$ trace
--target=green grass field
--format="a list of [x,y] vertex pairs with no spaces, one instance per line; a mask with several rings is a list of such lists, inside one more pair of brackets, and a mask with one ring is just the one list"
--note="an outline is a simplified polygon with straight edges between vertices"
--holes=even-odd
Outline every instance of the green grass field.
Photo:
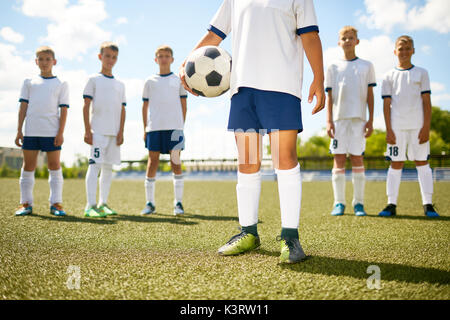
[[[276,182],[264,182],[262,189],[259,231],[262,243],[260,250],[237,257],[221,257],[216,254],[217,249],[236,233],[238,225],[234,182],[185,182],[185,217],[174,217],[172,213],[173,189],[171,182],[158,182],[156,194],[158,215],[143,217],[139,215],[144,203],[143,181],[113,181],[109,205],[120,212],[120,216],[99,220],[84,218],[82,213],[85,205],[84,180],[66,180],[64,189],[65,207],[70,216],[63,218],[52,217],[48,212],[48,183],[44,180],[36,180],[34,215],[26,217],[13,217],[19,200],[19,180],[1,179],[0,187],[0,299],[185,299],[189,300],[204,299],[450,299],[450,182],[440,182],[435,185],[435,202],[442,218],[432,220],[423,216],[418,183],[401,183],[398,217],[381,219],[375,215],[385,204],[385,183],[369,182],[366,187],[366,207],[369,217],[355,217],[350,210],[343,217],[331,217],[332,195],[331,184],[326,182],[303,183],[303,199],[299,239],[310,258],[303,263],[292,265],[279,265],[279,243],[275,240],[280,231],[280,216]],[[381,272],[381,290],[372,290],[367,287],[367,267],[377,265]],[[79,266],[81,279],[80,289],[68,289],[68,266]],[[347,183],[347,202],[351,203],[352,185]]]

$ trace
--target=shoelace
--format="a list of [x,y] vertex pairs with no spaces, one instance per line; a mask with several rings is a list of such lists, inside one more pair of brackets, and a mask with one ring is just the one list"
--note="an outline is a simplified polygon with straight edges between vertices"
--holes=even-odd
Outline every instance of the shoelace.
[[294,242],[289,239],[281,238],[281,236],[277,236],[276,239],[276,241],[280,242],[284,240],[289,249],[292,250],[294,247]]
[[247,235],[247,233],[243,232],[241,228],[238,227],[238,229],[240,232],[241,233],[237,234],[230,239],[227,243],[228,244],[230,244],[236,241],[241,239]]

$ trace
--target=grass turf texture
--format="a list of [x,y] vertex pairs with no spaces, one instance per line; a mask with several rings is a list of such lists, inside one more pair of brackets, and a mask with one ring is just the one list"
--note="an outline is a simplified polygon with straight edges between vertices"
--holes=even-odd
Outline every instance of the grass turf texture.
[[[173,217],[173,186],[171,182],[157,182],[157,215],[143,217],[138,214],[145,204],[143,181],[113,181],[109,205],[119,212],[119,216],[96,220],[82,217],[85,204],[84,180],[67,180],[64,187],[65,207],[69,217],[61,218],[50,216],[48,208],[48,183],[44,180],[36,180],[34,215],[26,217],[13,217],[19,198],[18,180],[2,179],[0,183],[0,299],[286,299],[450,299],[450,199],[448,195],[450,183],[441,181],[435,185],[435,199],[442,218],[428,219],[423,214],[418,183],[402,182],[397,217],[381,219],[375,215],[385,206],[385,183],[369,182],[366,187],[366,207],[369,217],[355,217],[350,207],[342,217],[331,217],[332,193],[331,182],[304,182],[300,232],[300,241],[310,258],[303,263],[292,265],[279,265],[280,244],[274,239],[280,232],[280,219],[277,186],[275,182],[263,182],[260,206],[260,220],[259,229],[262,245],[258,251],[235,257],[222,257],[217,254],[217,249],[236,233],[238,224],[234,182],[185,182],[185,217]],[[381,290],[370,290],[367,286],[367,268],[371,265],[378,265],[381,271]],[[70,265],[79,266],[81,273],[80,290],[69,290],[66,285],[69,275],[66,271]],[[352,185],[347,183],[347,203],[351,203]]]

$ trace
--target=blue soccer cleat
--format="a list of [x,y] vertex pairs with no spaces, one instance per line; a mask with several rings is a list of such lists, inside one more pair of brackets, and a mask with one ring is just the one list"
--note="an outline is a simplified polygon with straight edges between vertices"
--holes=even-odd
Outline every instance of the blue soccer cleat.
[[379,214],[380,217],[386,217],[395,216],[396,214],[396,205],[392,204],[388,204],[388,206],[382,210]]
[[22,204],[15,212],[15,216],[24,216],[31,215],[32,213],[32,206],[31,206],[28,204]]
[[363,204],[356,204],[354,207],[354,212],[356,216],[366,216],[367,214],[364,209],[364,208]]
[[435,218],[439,217],[439,215],[435,210],[432,204],[428,204],[424,205],[424,212],[426,216],[431,218]]
[[55,216],[62,217],[62,216],[66,216],[66,212],[64,211],[62,206],[59,204],[53,204],[50,208],[50,213]]
[[336,204],[332,212],[331,213],[332,216],[342,216],[344,213],[345,209],[345,205],[341,203],[337,203],[339,204]]
[[179,202],[175,205],[174,210],[174,215],[176,216],[180,215],[184,215],[184,210],[183,206],[181,202]]
[[145,207],[142,211],[141,214],[144,215],[150,215],[155,213],[156,211],[155,207],[152,202],[148,202]]

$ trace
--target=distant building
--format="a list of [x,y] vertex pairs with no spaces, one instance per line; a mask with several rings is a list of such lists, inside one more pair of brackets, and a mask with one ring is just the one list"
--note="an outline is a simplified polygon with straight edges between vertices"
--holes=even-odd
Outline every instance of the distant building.
[[[23,154],[21,149],[15,148],[0,147],[0,168],[5,164],[10,168],[15,170],[19,170],[22,168],[23,160]],[[40,152],[38,156],[37,167],[42,168],[46,163],[46,158],[44,153]]]

